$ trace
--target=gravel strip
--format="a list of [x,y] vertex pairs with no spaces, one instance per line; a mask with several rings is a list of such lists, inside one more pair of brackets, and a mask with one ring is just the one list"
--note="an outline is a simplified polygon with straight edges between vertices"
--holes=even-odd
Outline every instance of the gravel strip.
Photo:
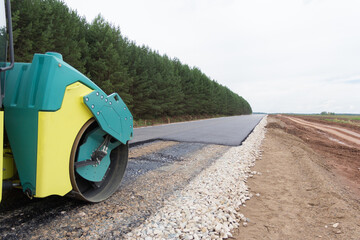
[[254,130],[244,142],[241,146],[231,148],[220,158],[191,181],[183,190],[175,192],[173,196],[166,200],[163,207],[155,214],[151,216],[142,224],[126,235],[126,239],[143,239],[147,240],[156,239],[221,239],[231,237],[231,230],[238,227],[242,223],[245,227],[247,219],[240,212],[240,208],[251,196],[246,185],[247,178],[253,176],[257,172],[252,172],[250,168],[255,165],[255,160],[261,157],[260,147],[265,134],[266,117],[264,117]]
[[[175,192],[179,192],[183,189],[197,176],[223,155],[230,147],[225,146],[188,143],[179,143],[163,148],[166,142],[150,143],[137,149],[137,155],[132,154],[120,189],[106,201],[95,204],[89,204],[71,199],[52,196],[48,198],[28,200],[20,191],[19,195],[27,201],[19,201],[19,197],[15,199],[16,206],[0,210],[0,239],[8,240],[17,239],[97,239],[123,239],[125,235],[145,222],[147,218],[158,212],[164,205],[165,200],[172,196]],[[147,151],[150,149],[157,149],[157,151]]]

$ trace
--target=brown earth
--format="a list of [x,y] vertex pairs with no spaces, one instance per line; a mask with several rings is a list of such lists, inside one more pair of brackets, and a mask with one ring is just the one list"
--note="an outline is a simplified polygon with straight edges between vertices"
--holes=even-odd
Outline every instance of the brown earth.
[[[360,134],[353,130],[351,130],[347,128],[329,125],[330,124],[317,123],[310,121],[306,121],[302,119],[291,117],[286,116],[287,118],[304,126],[312,127],[327,133],[330,134],[329,139],[334,141],[335,140],[339,143],[341,143],[341,141],[337,139],[332,138],[331,135],[334,136],[338,137],[352,144],[355,144],[360,146]],[[342,143],[343,145],[347,145],[348,144]]]
[[[248,184],[254,196],[241,211],[249,220],[247,227],[241,227],[234,231],[234,239],[360,239],[360,146],[325,131],[293,121],[283,116],[272,116],[268,117],[267,133],[262,147],[263,157],[257,161],[255,167],[251,170],[263,173],[248,180]],[[333,124],[339,127],[346,127],[346,125]],[[355,131],[353,126],[346,129]],[[311,122],[311,117],[305,119]]]
[[[337,126],[342,127],[349,129],[351,129],[360,133],[360,120],[353,120],[355,119],[349,120],[348,118],[344,118],[336,116],[336,117],[329,116],[313,115],[314,116],[308,115],[291,115],[301,119],[306,120],[313,122],[325,124],[329,124],[333,126]],[[332,120],[336,119],[344,121],[345,122],[329,121],[330,119]]]

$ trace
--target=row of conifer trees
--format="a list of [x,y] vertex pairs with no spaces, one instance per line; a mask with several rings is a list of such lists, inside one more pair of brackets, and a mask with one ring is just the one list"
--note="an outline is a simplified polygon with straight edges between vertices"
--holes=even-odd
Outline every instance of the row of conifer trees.
[[208,77],[197,68],[183,64],[177,59],[172,59],[165,55],[162,55],[146,46],[139,46],[122,35],[119,27],[112,25],[99,16],[89,23],[75,11],[70,9],[65,3],[57,0],[11,0],[14,32],[15,58],[17,62],[31,62],[34,53],[43,53],[49,51],[56,51],[63,55],[64,60],[91,79],[108,93],[118,92],[132,112],[135,118],[153,118],[167,116],[194,115],[233,115],[248,114],[252,112],[249,103],[240,96]]

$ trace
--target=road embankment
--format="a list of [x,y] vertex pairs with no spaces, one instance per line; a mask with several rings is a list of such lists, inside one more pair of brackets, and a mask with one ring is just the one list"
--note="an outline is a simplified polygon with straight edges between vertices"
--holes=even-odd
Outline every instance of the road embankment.
[[[106,201],[96,204],[89,204],[70,199],[55,196],[43,199],[35,199],[31,201],[20,195],[11,207],[3,207],[0,213],[0,239],[63,239],[113,239],[157,237],[159,229],[164,228],[167,237],[175,239],[182,237],[200,236],[220,238],[231,235],[230,231],[246,220],[237,209],[250,197],[245,184],[248,177],[254,174],[250,169],[259,153],[258,149],[264,134],[264,121],[246,139],[241,146],[233,147],[222,145],[192,142],[160,141],[154,141],[131,148],[128,166],[120,189]],[[179,214],[174,220],[169,214],[165,215],[166,209]],[[156,219],[160,216],[161,220],[155,225],[148,219]],[[195,203],[191,201],[193,194]]]
[[331,133],[299,121],[294,121],[282,116],[276,117],[269,116],[268,120],[267,131],[262,147],[263,154],[252,170],[263,173],[248,180],[250,191],[254,196],[241,211],[250,220],[247,227],[240,227],[233,232],[236,239],[359,239],[360,229],[360,151],[356,146],[349,143],[345,145],[336,141],[332,141],[328,137],[335,137]]

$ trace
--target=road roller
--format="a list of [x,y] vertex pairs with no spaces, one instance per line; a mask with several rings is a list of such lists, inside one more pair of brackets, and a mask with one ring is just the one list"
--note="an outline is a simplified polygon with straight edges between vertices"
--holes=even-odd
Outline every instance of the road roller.
[[0,202],[2,194],[12,188],[19,188],[30,198],[43,198],[51,195],[68,196],[76,197],[89,202],[101,202],[110,196],[118,189],[126,168],[128,159],[129,140],[133,138],[133,116],[119,95],[115,93],[108,95],[87,77],[65,62],[61,54],[56,52],[49,52],[42,54],[34,54],[32,63],[19,63],[14,61],[14,54],[12,30],[10,0],[5,0],[0,5],[0,25],[1,29],[0,44],[1,79],[0,118],[0,140],[3,147],[0,151],[0,160],[2,184],[0,188]]

